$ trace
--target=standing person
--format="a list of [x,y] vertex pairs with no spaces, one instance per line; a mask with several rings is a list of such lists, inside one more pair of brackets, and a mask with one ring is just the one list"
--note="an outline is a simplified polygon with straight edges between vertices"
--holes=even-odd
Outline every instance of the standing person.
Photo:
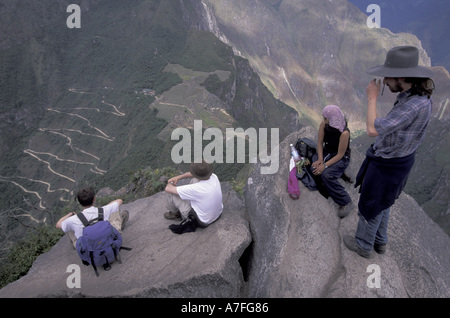
[[392,109],[385,118],[377,117],[377,98],[380,92],[381,81],[372,80],[367,88],[368,103],[367,118],[366,122],[368,135],[376,137],[375,142],[367,151],[365,159],[358,173],[355,186],[360,186],[360,197],[358,205],[359,213],[359,220],[355,236],[344,236],[343,240],[346,247],[364,257],[369,258],[372,249],[381,254],[385,252],[388,241],[387,232],[390,208],[402,192],[415,159],[415,152],[422,142],[432,111],[432,94],[435,86],[431,79],[432,71],[425,67],[418,65],[419,53],[417,47],[403,46],[393,48],[388,52],[384,65],[371,68],[367,73],[377,76],[384,77],[383,84],[388,86],[392,93],[399,93]]
[[[75,212],[70,212],[59,220],[56,225],[56,228],[61,229],[68,235],[75,248],[76,246],[76,241],[81,235],[82,237],[84,225]],[[129,218],[129,214],[127,210],[120,212],[119,207],[124,202],[120,199],[112,201],[107,205],[103,206],[104,216],[104,221],[108,221],[120,232],[124,229],[125,225]],[[77,199],[83,208],[82,214],[86,217],[87,221],[89,221],[98,217],[98,208],[94,208],[95,200],[95,192],[92,187],[86,187],[79,190],[77,194]]]
[[338,214],[341,218],[347,216],[350,211],[351,198],[343,187],[339,182],[350,162],[350,132],[344,114],[338,106],[332,105],[324,107],[323,114],[323,120],[319,126],[318,135],[317,152],[313,158],[312,171],[316,176],[320,176],[323,184],[329,195],[338,205]]
[[[204,161],[201,163],[191,163],[189,171],[181,175],[169,179],[165,190],[168,194],[166,207],[169,211],[164,214],[165,218],[171,220],[187,220],[191,215],[194,219],[199,227],[206,227],[218,219],[221,215],[223,209],[221,185],[219,179],[213,172],[213,166]],[[178,181],[185,178],[191,178],[190,184],[181,186],[177,186]]]

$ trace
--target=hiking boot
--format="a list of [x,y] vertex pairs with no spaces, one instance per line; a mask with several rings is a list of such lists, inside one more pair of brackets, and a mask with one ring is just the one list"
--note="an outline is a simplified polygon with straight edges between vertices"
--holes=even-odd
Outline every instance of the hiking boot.
[[350,202],[350,203],[344,206],[339,206],[338,210],[338,214],[339,218],[343,218],[349,215],[352,210],[352,202]]
[[375,243],[374,246],[374,250],[379,254],[384,254],[386,251],[386,244],[379,244]]
[[354,183],[354,181],[351,177],[347,172],[344,172],[341,177],[345,182],[353,184],[351,183]]
[[182,217],[180,212],[179,211],[177,212],[173,212],[169,211],[164,214],[164,216],[166,219],[179,221],[182,220]]
[[126,210],[120,212],[120,215],[122,219],[121,230],[123,230],[124,229],[127,222],[129,218],[129,212]]
[[343,241],[345,246],[352,251],[356,252],[359,255],[365,258],[370,258],[370,252],[368,252],[359,247],[359,246],[356,242],[355,238],[351,236],[347,235],[346,235],[343,237]]

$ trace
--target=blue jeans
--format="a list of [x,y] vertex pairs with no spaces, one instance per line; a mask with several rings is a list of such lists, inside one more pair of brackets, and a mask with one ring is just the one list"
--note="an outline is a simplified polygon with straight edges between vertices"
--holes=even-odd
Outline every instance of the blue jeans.
[[374,244],[387,244],[388,242],[387,232],[390,208],[386,208],[388,209],[382,211],[375,217],[368,221],[358,212],[359,220],[355,236],[356,242],[363,250],[370,252],[373,248]]

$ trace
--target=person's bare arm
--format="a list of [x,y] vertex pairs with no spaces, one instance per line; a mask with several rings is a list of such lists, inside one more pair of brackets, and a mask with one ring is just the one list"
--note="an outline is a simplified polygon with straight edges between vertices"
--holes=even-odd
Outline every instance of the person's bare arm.
[[123,204],[123,200],[121,199],[118,199],[114,200],[107,204],[108,205],[112,204],[117,202],[119,206]]
[[381,84],[381,80],[378,80],[378,83],[375,79],[370,82],[367,88],[368,104],[367,114],[366,127],[368,136],[375,137],[379,135],[375,127],[375,120],[377,117],[377,99],[380,92]]
[[318,155],[318,159],[313,164],[312,162],[312,167],[314,170],[316,169],[323,164],[323,145],[324,137],[325,131],[324,133],[325,125],[325,121],[322,121],[320,124],[318,131],[318,137],[317,148],[316,150]]
[[56,228],[58,229],[62,229],[62,225],[63,221],[64,221],[70,217],[76,214],[75,212],[71,212],[61,218],[56,224]]
[[193,176],[190,172],[186,172],[186,173],[173,177],[169,179],[167,185],[165,189],[166,192],[173,194],[178,194],[177,188],[176,186],[179,180],[186,178],[193,178]]
[[349,140],[350,135],[348,131],[344,131],[341,135],[340,138],[338,150],[338,153],[324,164],[327,166],[330,166],[337,162],[343,158],[346,152],[348,146]]

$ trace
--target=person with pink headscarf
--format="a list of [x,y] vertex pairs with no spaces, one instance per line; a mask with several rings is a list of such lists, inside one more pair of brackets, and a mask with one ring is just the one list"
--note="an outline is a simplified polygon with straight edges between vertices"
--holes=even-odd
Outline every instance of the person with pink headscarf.
[[338,204],[338,215],[342,218],[348,215],[350,212],[349,204],[351,203],[351,199],[344,187],[339,182],[339,178],[343,177],[349,178],[345,175],[345,171],[349,164],[350,160],[350,131],[347,126],[347,122],[343,113],[339,107],[335,105],[329,105],[324,108],[323,113],[323,120],[320,124],[318,134],[317,152],[313,158],[312,171],[314,175],[319,176],[330,197]]

